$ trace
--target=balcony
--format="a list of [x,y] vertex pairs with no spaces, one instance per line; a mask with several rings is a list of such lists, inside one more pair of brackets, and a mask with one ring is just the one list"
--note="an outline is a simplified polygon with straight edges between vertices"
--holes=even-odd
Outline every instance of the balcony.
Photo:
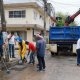
[[13,1],[11,0],[7,2],[8,1],[5,0],[4,2],[5,4],[8,3],[6,4],[13,3],[26,3],[30,2],[28,3],[32,2],[36,2],[39,6],[43,7],[43,3],[44,4],[42,0],[27,0],[23,1],[23,0],[18,1],[14,1],[14,0]]

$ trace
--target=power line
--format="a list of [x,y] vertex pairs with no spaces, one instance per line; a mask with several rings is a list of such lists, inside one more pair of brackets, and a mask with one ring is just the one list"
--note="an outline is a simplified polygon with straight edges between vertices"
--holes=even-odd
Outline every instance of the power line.
[[55,2],[57,1],[49,0],[51,1],[59,4],[68,5],[80,5],[80,4],[68,4],[60,2]]
[[62,5],[67,6],[71,6],[80,7],[79,5],[80,5],[80,4],[68,4],[64,3],[58,2],[51,0],[50,0],[51,2]]

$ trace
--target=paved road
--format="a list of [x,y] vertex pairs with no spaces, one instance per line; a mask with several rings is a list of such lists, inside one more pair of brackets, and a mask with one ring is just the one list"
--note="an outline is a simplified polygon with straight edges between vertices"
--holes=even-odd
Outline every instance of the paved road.
[[11,73],[12,74],[6,75],[6,80],[80,80],[80,67],[76,66],[76,57],[71,57],[67,56],[65,57],[61,56],[57,57],[51,57],[50,54],[47,53],[46,56],[46,71],[44,72],[37,72],[36,69],[36,65],[34,66],[30,64],[27,65],[27,68],[21,71],[16,70],[12,70]]

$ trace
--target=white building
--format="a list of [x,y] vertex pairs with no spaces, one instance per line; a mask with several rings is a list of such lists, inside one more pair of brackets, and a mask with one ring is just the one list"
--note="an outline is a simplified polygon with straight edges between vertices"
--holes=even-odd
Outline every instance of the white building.
[[[6,4],[4,5],[5,13],[5,17],[6,21],[7,31],[11,32],[12,31],[16,32],[14,33],[19,33],[23,38],[24,39],[29,41],[33,41],[34,35],[35,34],[44,30],[44,12],[42,4],[42,2],[39,3],[37,0],[28,0],[28,2],[24,3],[14,3]],[[51,21],[50,17],[46,14],[46,29],[48,30],[51,23]]]

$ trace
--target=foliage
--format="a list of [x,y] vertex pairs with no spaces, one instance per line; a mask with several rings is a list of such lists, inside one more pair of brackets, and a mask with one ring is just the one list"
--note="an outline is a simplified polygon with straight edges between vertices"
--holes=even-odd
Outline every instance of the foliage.
[[[61,17],[62,19],[61,20],[57,20],[56,26],[60,27],[64,26],[65,21],[66,17],[67,19],[68,13],[64,14],[60,12],[59,11],[56,15],[57,17]],[[76,26],[77,25],[75,21],[68,26]]]

